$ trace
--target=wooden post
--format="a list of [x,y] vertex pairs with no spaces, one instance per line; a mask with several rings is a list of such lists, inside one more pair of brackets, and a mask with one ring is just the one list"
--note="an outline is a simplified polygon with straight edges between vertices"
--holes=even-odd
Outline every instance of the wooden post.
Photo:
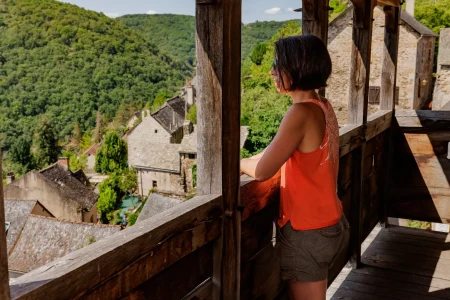
[[[6,240],[5,221],[4,197],[3,190],[3,180],[0,183],[0,227],[1,225],[0,232],[0,299],[4,299],[6,300],[10,299],[9,278],[8,265],[7,244]],[[2,154],[0,149],[0,174],[2,170]]]
[[386,6],[384,7],[385,17],[385,32],[384,41],[385,45],[383,55],[383,60],[381,82],[380,105],[380,110],[395,110],[396,85],[397,67],[399,36],[399,23],[400,11],[398,7]]
[[354,8],[353,19],[353,41],[351,57],[352,57],[350,72],[349,87],[349,99],[348,124],[367,124],[368,99],[369,93],[370,67],[373,19],[373,10],[376,4],[376,0],[352,0]]
[[[384,39],[385,45],[384,50],[382,71],[381,84],[380,106],[380,110],[391,110],[395,111],[397,67],[398,56],[399,34],[400,8],[392,6],[384,6],[385,18],[385,35]],[[390,195],[391,175],[391,167],[393,146],[392,142],[393,129],[391,128],[387,134],[386,139],[386,143],[384,149],[386,156],[383,163],[386,174],[383,187],[383,199],[382,210],[380,216],[380,220],[381,226],[385,228],[389,226],[387,210]]]
[[213,279],[215,299],[239,299],[240,291],[240,261],[241,215],[238,209],[239,205],[240,170],[240,98],[241,42],[241,26],[242,0],[197,0],[196,12],[197,26],[197,76],[199,84],[198,103],[198,170],[197,191],[199,195],[216,194],[222,194],[224,215],[223,220],[222,236],[216,243],[214,251],[214,270]]
[[[329,0],[302,0],[302,33],[314,35],[318,37],[327,45],[328,37],[328,28],[329,6]],[[319,92],[322,96],[325,96],[325,88],[321,88]]]
[[[350,72],[348,119],[348,124],[367,125],[367,120],[369,91],[371,50],[373,19],[373,10],[376,5],[376,0],[352,0],[354,8],[353,19],[353,41],[351,57],[352,57]],[[361,148],[356,150],[354,164],[353,189],[352,204],[354,207],[352,218],[352,254],[351,259],[352,267],[356,269],[361,266],[362,221],[362,211],[364,196],[364,166],[363,161],[365,156],[366,142],[364,141],[361,146]],[[365,126],[363,132],[365,137]]]

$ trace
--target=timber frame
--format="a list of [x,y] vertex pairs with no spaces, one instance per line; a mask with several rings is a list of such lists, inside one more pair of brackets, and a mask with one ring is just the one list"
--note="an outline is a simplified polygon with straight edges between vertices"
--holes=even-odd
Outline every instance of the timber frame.
[[[4,232],[0,230],[0,299],[15,299],[110,299],[114,298],[137,299],[141,298],[164,299],[273,299],[283,294],[285,286],[281,280],[279,269],[280,246],[274,226],[279,198],[280,174],[265,182],[257,182],[247,176],[240,176],[239,170],[241,34],[241,14],[242,0],[196,0],[198,104],[198,196],[152,218],[70,254],[13,280],[8,288],[6,241]],[[395,111],[395,95],[399,33],[398,24],[400,3],[396,0],[352,0],[354,7],[352,60],[350,78],[349,123],[340,129],[340,166],[338,187],[345,214],[351,225],[351,238],[347,250],[340,254],[329,274],[330,284],[350,259],[354,268],[361,267],[361,244],[379,221],[387,226],[387,216],[405,216],[434,221],[437,215],[418,216],[416,211],[407,208],[403,202],[389,202],[393,190],[405,196],[405,189],[401,181],[396,185],[391,184],[394,143],[396,135],[426,133],[436,130],[448,130],[450,123],[450,113]],[[383,56],[380,111],[368,117],[368,102],[373,8],[377,5],[383,5],[385,14],[385,46]],[[316,35],[327,42],[329,0],[303,0],[303,32]],[[4,221],[3,199],[0,194],[0,223]],[[440,187],[433,190],[438,197],[448,192]],[[445,216],[450,224],[450,211],[440,211],[439,216]],[[427,201],[422,197],[416,201]]]

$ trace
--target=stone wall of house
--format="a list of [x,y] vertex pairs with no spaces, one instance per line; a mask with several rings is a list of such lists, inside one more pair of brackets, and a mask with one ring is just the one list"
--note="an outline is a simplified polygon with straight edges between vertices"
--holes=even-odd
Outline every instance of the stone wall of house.
[[94,223],[94,224],[98,222],[98,210],[96,205],[94,205],[91,209],[90,211],[83,211],[83,215],[82,218],[83,222],[88,223]]
[[96,156],[94,155],[89,155],[88,154],[86,167],[85,171],[88,172],[94,172],[95,168]]
[[153,183],[156,182],[156,190],[159,192],[171,194],[181,195],[185,195],[182,175],[178,174],[166,172],[159,172],[148,170],[138,169],[138,190],[140,194],[144,197],[148,195],[153,188]]
[[[345,16],[340,17],[333,22],[329,30],[329,42],[328,47],[333,63],[333,71],[328,83],[327,96],[334,107],[338,118],[339,124],[346,124],[348,116],[347,111],[349,95],[349,81],[351,60],[352,38],[352,10],[348,10]],[[400,28],[400,45],[398,63],[398,71],[397,84],[400,88],[399,97],[399,107],[404,108],[409,108],[414,97],[417,46],[419,35],[408,26],[402,25]],[[384,45],[384,24],[385,20],[384,13],[378,6],[374,10],[374,17],[372,47],[370,86],[381,86],[381,81],[382,60]],[[370,114],[378,110],[378,106],[371,106]]]
[[16,200],[37,200],[56,218],[70,221],[81,222],[83,221],[80,205],[76,202],[66,197],[57,187],[52,184],[49,184],[48,179],[34,171],[32,171],[23,176],[19,179],[10,184],[5,186],[4,191],[5,199]]
[[196,156],[197,155],[184,153],[185,154],[181,154],[181,167],[185,192],[189,194],[193,192],[195,187],[194,185],[192,168],[196,163]]
[[437,77],[435,85],[433,100],[433,104],[432,106],[433,110],[450,110],[450,27],[445,29],[441,29],[440,34],[439,52],[438,56],[437,69]]

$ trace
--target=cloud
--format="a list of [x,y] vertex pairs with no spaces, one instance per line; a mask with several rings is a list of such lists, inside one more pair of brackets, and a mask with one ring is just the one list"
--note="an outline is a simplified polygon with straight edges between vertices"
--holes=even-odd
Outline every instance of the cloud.
[[153,10],[150,10],[146,13],[150,15],[158,14],[158,12]]
[[294,12],[294,9],[292,8],[288,8],[287,7],[286,12]]
[[279,7],[274,7],[265,11],[265,14],[273,15],[281,13],[281,8]]
[[111,18],[116,18],[120,16],[120,14],[118,13],[104,13],[105,15]]

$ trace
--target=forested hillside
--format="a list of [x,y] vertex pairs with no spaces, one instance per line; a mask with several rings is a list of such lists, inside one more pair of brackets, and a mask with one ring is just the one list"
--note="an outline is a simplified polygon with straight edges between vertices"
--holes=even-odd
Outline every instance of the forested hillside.
[[191,68],[159,50],[155,43],[117,21],[100,14],[53,0],[2,0],[0,4],[0,139],[3,147],[6,151],[19,136],[30,138],[34,135],[36,122],[42,114],[46,114],[57,132],[60,140],[72,134],[75,124],[80,124],[78,129],[82,133],[94,127],[97,110],[107,120],[111,120],[116,114],[118,108],[130,105],[138,108],[151,103],[158,92],[174,93],[184,82],[185,77],[191,76]]
[[[129,27],[137,30],[145,36],[162,50],[194,66],[195,56],[195,17],[191,16],[167,14],[159,15],[126,15],[117,19]],[[248,57],[251,51],[258,43],[267,41],[280,29],[285,26],[288,22],[265,21],[267,22],[258,22],[247,24],[242,26],[242,56],[243,60]]]

